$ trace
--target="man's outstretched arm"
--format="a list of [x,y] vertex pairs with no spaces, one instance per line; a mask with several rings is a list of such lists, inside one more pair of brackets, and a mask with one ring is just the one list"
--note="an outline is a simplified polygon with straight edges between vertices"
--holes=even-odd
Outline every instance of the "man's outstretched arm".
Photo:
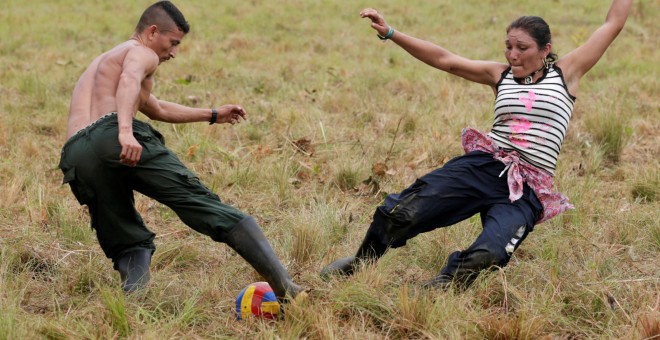
[[[147,102],[139,110],[152,120],[174,123],[207,122],[211,122],[212,116],[212,109],[208,108],[193,108],[175,103],[157,99],[155,96],[151,95]],[[228,123],[232,124],[239,123],[241,119],[245,120],[247,113],[242,107],[238,105],[229,104],[221,106],[216,109],[218,113],[216,123]]]

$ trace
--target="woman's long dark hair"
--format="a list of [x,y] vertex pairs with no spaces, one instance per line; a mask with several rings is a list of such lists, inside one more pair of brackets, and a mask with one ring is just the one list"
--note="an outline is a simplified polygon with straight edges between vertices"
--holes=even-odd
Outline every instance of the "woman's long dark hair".
[[[546,45],[546,44],[551,43],[551,34],[549,26],[541,17],[535,16],[522,16],[515,20],[507,27],[506,31],[508,34],[511,29],[520,29],[528,33],[534,40],[540,49]],[[558,56],[551,50],[544,61],[547,63],[553,63],[558,60]]]

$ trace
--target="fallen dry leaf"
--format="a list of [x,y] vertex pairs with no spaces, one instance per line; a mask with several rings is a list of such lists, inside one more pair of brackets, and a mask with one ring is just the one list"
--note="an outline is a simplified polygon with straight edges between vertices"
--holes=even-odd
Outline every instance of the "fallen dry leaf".
[[299,151],[308,155],[311,156],[314,152],[315,151],[310,139],[306,138],[301,138],[297,140],[292,142],[294,145],[298,150]]
[[381,177],[385,175],[388,170],[388,166],[384,163],[375,163],[372,167],[372,174],[378,177]]
[[196,151],[198,147],[198,145],[193,145],[189,147],[186,153],[187,156],[190,157],[194,157],[196,153]]

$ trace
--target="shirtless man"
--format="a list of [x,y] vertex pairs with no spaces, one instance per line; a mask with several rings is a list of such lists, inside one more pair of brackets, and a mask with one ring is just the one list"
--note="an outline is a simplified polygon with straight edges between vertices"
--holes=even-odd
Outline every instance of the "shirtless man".
[[83,73],[74,89],[70,106],[66,143],[62,151],[60,167],[64,174],[64,183],[68,183],[80,204],[88,206],[92,227],[96,232],[101,248],[120,273],[123,291],[130,292],[144,287],[148,281],[150,260],[155,248],[153,241],[155,234],[148,230],[135,208],[133,192],[137,191],[166,205],[175,211],[182,221],[195,230],[229,246],[236,251],[268,281],[278,297],[294,297],[303,289],[294,283],[274,253],[263,233],[253,218],[230,206],[222,203],[218,197],[199,181],[164,144],[162,135],[149,125],[136,119],[136,112],[140,111],[153,120],[175,123],[200,122],[236,124],[247,115],[240,105],[226,105],[213,109],[193,108],[157,99],[151,92],[153,85],[153,76],[159,64],[176,56],[178,47],[190,28],[181,12],[170,1],[159,1],[145,10],[131,38],[97,57]]

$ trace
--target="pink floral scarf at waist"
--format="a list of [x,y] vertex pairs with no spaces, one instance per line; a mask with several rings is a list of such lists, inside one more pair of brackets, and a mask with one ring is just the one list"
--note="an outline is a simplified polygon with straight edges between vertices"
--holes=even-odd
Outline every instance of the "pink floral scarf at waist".
[[500,176],[507,172],[507,181],[509,189],[509,199],[513,202],[520,198],[523,193],[523,184],[527,183],[529,187],[533,190],[543,207],[543,210],[536,223],[539,224],[550,219],[567,210],[575,208],[568,202],[568,198],[558,192],[552,191],[553,178],[549,173],[534,166],[520,159],[518,152],[514,151],[507,152],[499,148],[491,138],[485,134],[473,128],[465,128],[462,133],[462,144],[465,152],[480,151],[492,154],[494,159],[504,162],[505,168]]

